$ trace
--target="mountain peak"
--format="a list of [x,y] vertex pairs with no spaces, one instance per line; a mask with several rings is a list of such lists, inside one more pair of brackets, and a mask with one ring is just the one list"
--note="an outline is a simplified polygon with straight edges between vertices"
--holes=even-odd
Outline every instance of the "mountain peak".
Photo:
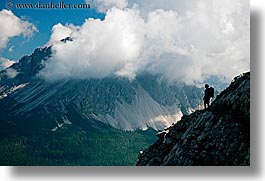
[[69,41],[73,41],[74,40],[70,37],[66,37],[66,38],[60,40],[60,41],[65,43]]

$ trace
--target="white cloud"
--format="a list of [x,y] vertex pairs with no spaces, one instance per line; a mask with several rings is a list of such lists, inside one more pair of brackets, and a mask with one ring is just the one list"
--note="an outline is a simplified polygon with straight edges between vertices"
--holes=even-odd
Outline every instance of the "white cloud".
[[59,41],[68,37],[70,37],[73,32],[78,30],[78,27],[73,26],[75,25],[69,24],[65,26],[64,27],[61,23],[57,23],[59,24],[54,25],[52,29],[52,34],[48,43],[47,42],[47,46],[51,45]]
[[0,11],[0,49],[1,49],[5,48],[10,38],[21,35],[28,37],[32,35],[37,29],[35,26],[27,21],[21,19],[16,16],[10,11],[3,9],[4,10]]
[[[72,25],[56,25],[53,29],[53,33],[52,37],[57,37],[57,34],[65,34],[70,35],[73,40],[65,43],[59,42],[53,45],[54,56],[47,64],[41,75],[50,80],[65,78],[76,78],[80,79],[93,78],[102,78],[108,76],[123,76],[132,79],[139,73],[143,71],[147,71],[156,74],[161,74],[169,80],[174,81],[180,80],[189,83],[196,81],[202,81],[212,75],[216,75],[230,79],[236,75],[249,70],[250,64],[249,41],[249,2],[246,0],[225,0],[221,1],[217,0],[207,0],[187,1],[194,2],[190,4],[179,1],[167,0],[170,6],[163,5],[160,0],[153,8],[141,3],[137,6],[131,6],[132,1],[128,1],[129,5],[125,8],[114,3],[114,5],[109,7],[104,20],[94,19],[89,19],[80,27],[75,27]],[[178,5],[184,8],[180,14],[178,10]],[[105,7],[105,2],[101,1]]]
[[100,12],[105,12],[113,7],[119,8],[122,9],[126,7],[127,7],[128,3],[128,0],[86,0],[86,2],[91,4],[93,8],[94,7],[98,9],[97,10]]
[[145,14],[149,12],[157,9],[170,10],[174,10],[178,12],[178,13],[185,12],[188,8],[190,12],[192,9],[190,5],[196,3],[197,0],[147,0],[86,0],[86,2],[91,4],[92,8],[96,8],[99,12],[105,12],[110,9],[114,7],[121,9],[127,8],[131,8],[137,5],[139,9],[140,9],[142,14]]
[[1,57],[0,58],[0,71],[2,68],[5,69],[9,67],[15,63],[15,61],[11,60]]
[[9,76],[7,77],[11,79],[16,77],[16,76],[20,73],[15,70],[16,69],[9,68],[6,69],[6,75]]
[[[141,52],[141,45],[143,45],[144,35],[143,31],[140,27],[144,26],[144,23],[136,10],[129,10],[125,11],[118,9],[113,9],[107,13],[104,21],[89,19],[77,30],[71,34],[71,38],[74,40],[66,43],[60,42],[54,44],[53,49],[55,53],[54,57],[46,66],[42,73],[45,77],[50,78],[72,77],[75,78],[101,78],[115,74],[126,74],[126,76],[133,78],[135,73],[136,65],[139,60],[138,58]],[[129,64],[135,64],[132,66]]]

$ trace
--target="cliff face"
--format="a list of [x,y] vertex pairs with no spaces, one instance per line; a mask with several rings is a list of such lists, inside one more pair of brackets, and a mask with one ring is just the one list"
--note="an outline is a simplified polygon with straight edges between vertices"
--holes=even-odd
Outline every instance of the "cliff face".
[[228,88],[218,95],[216,99],[207,110],[198,111],[188,116],[183,116],[181,120],[157,135],[159,139],[150,147],[139,154],[137,165],[140,166],[174,166],[172,165],[181,166],[226,165],[231,165],[235,166],[240,165],[250,165],[250,73],[246,73],[235,78]]

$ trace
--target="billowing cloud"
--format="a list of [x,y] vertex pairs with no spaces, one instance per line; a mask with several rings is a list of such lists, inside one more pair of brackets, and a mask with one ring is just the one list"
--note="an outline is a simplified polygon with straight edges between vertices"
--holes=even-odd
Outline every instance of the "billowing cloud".
[[71,24],[69,24],[65,26],[64,27],[61,23],[57,23],[59,24],[54,25],[52,29],[52,34],[48,43],[47,42],[47,46],[49,46],[59,41],[68,37],[70,37],[73,32],[78,30],[78,27]]
[[113,7],[120,8],[118,9],[122,9],[126,7],[127,7],[128,3],[128,0],[86,0],[86,2],[91,4],[93,8],[94,7],[98,9],[97,10],[100,12],[105,12]]
[[[4,48],[6,48],[6,46],[10,38],[17,36],[23,35],[25,37],[30,37],[34,34],[33,33],[37,31],[37,28],[32,24],[16,16],[10,11],[3,9],[0,13],[0,50]],[[12,60],[6,59],[7,58],[0,57],[0,69],[7,68],[13,64],[14,63],[16,63]],[[14,71],[10,70],[8,71],[10,74],[12,78],[15,74]],[[8,51],[12,52],[14,46],[11,46]]]
[[0,11],[0,49],[1,49],[5,48],[10,38],[21,35],[28,37],[32,35],[37,29],[35,26],[27,21],[21,19],[16,16],[10,11],[3,9],[4,10]]
[[190,12],[194,6],[190,6],[195,3],[196,3],[197,0],[146,0],[86,0],[87,3],[89,3],[100,12],[105,12],[110,9],[114,7],[121,9],[135,7],[133,6],[137,5],[142,14],[145,14],[156,9],[171,10],[177,11],[178,13],[185,12],[188,8]]
[[145,24],[143,20],[139,15],[138,11],[129,9],[125,11],[115,8],[107,13],[104,21],[99,20],[89,19],[77,30],[71,33],[71,37],[74,41],[62,42],[58,42],[52,46],[55,53],[54,56],[46,66],[42,73],[47,78],[62,78],[66,77],[81,78],[101,78],[117,74],[126,76],[132,78],[134,77],[139,65],[140,61],[139,57],[144,44],[144,33],[142,28]]
[[[126,5],[120,7],[118,1],[109,6],[104,20],[94,19],[87,19],[81,27],[75,27],[72,25],[56,25],[53,29],[53,33],[52,37],[58,37],[54,34],[70,35],[73,41],[63,42],[58,42],[53,45],[54,56],[49,60],[41,74],[42,76],[49,80],[53,80],[63,78],[75,78],[79,79],[96,78],[102,78],[108,76],[122,76],[132,79],[139,73],[146,71],[155,74],[160,74],[171,81],[183,81],[191,84],[195,81],[203,81],[213,75],[223,77],[230,79],[236,75],[249,70],[250,64],[249,41],[249,1],[245,0],[225,0],[221,1],[217,0],[207,0],[187,1],[192,3],[188,4],[181,1],[167,0],[171,7],[167,7],[159,1],[155,6],[151,7],[135,0],[124,1]],[[105,6],[107,1],[93,1],[100,3]],[[184,8],[179,12],[179,6]]]

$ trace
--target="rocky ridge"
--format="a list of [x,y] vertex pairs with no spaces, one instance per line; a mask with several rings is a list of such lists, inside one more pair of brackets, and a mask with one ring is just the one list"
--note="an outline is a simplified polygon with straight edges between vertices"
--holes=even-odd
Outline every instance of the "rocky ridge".
[[227,165],[232,166],[246,166],[250,165],[250,73],[245,73],[235,78],[228,88],[221,92],[209,108],[205,110],[197,111],[187,116],[183,116],[181,120],[157,135],[158,139],[155,143],[145,150],[140,152],[137,164],[139,166],[193,166],[223,166]]

